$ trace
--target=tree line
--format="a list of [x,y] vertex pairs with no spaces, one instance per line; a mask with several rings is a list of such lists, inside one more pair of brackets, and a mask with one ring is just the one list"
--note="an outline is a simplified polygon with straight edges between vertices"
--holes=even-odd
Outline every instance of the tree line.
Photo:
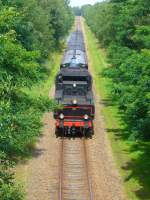
[[82,15],[82,11],[80,7],[73,7],[72,9],[75,16],[81,16]]
[[14,185],[14,179],[13,174],[10,173],[10,168],[14,166],[15,162],[27,154],[30,147],[40,134],[41,125],[41,117],[43,112],[51,109],[56,105],[46,97],[31,98],[24,90],[24,88],[30,88],[36,84],[50,76],[50,71],[44,66],[44,60],[48,58],[49,54],[62,48],[61,42],[68,32],[71,27],[74,18],[68,0],[25,0],[27,1],[19,0],[0,0],[0,200],[19,200],[23,199],[23,195],[19,188]]
[[129,139],[136,140],[150,140],[150,16],[150,5],[149,0],[137,0],[133,1],[129,0],[112,0],[99,3],[92,6],[88,5],[82,7],[82,11],[87,23],[98,39],[102,47],[107,49],[110,66],[104,71],[103,75],[110,78],[112,80],[111,93],[112,98],[117,104],[122,114],[126,127],[127,132],[128,130]]

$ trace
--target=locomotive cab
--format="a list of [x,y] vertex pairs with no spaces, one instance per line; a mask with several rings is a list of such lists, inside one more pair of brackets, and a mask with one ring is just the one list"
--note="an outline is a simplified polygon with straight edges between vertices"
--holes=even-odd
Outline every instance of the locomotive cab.
[[62,71],[61,69],[61,72],[57,74],[55,81],[56,89],[63,89],[64,83],[68,81],[72,81],[72,83],[78,83],[79,86],[79,83],[84,82],[84,85],[85,83],[89,91],[92,87],[92,78],[89,72],[86,70],[80,71],[82,70],[76,70],[76,71],[72,69],[68,70],[63,69]]

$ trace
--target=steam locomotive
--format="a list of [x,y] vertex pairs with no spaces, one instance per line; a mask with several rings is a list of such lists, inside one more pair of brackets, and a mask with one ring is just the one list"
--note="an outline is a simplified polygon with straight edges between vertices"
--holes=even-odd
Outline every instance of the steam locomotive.
[[80,29],[80,23],[78,22],[77,30],[71,34],[65,53],[60,66],[60,70],[56,77],[55,84],[55,99],[58,104],[62,105],[62,108],[54,112],[54,117],[56,120],[56,136],[75,136],[79,134],[86,137],[91,137],[93,133],[93,122],[95,111],[93,95],[92,88],[92,78],[88,70],[88,65],[85,47],[83,35],[82,31]]

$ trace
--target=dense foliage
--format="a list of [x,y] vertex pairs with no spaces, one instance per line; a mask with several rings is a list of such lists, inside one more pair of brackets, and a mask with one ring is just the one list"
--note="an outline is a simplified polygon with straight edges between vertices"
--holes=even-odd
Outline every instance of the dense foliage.
[[73,19],[72,13],[67,0],[25,0],[27,1],[19,0],[1,0],[0,3],[0,83],[0,155],[0,200],[19,200],[23,198],[18,189],[13,185],[13,175],[9,173],[9,168],[12,166],[10,160],[13,160],[27,153],[30,146],[40,134],[42,111],[51,110],[55,104],[46,97],[33,98],[24,92],[24,88],[30,88],[50,75],[42,63],[47,57],[49,53],[57,49],[61,48],[61,41],[70,29]]
[[119,107],[123,114],[125,123],[127,124],[127,129],[130,133],[130,139],[143,139],[150,140],[150,16],[150,4],[149,0],[111,0],[96,4],[93,6],[85,6],[82,8],[84,16],[88,24],[100,42],[100,44],[108,49],[109,59],[111,66],[103,74],[112,79],[112,95],[114,100],[118,103]]

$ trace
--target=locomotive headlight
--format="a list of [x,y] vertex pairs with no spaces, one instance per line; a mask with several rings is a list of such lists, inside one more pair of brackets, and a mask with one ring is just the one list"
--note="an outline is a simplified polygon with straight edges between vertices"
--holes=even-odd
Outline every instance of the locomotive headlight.
[[64,114],[62,112],[59,116],[59,117],[62,121],[64,118]]
[[89,117],[86,113],[84,116],[85,121],[86,120],[90,119],[89,118]]
[[74,88],[77,86],[75,82],[73,85]]
[[75,99],[74,98],[72,102],[74,106],[75,105],[77,104],[77,100]]

